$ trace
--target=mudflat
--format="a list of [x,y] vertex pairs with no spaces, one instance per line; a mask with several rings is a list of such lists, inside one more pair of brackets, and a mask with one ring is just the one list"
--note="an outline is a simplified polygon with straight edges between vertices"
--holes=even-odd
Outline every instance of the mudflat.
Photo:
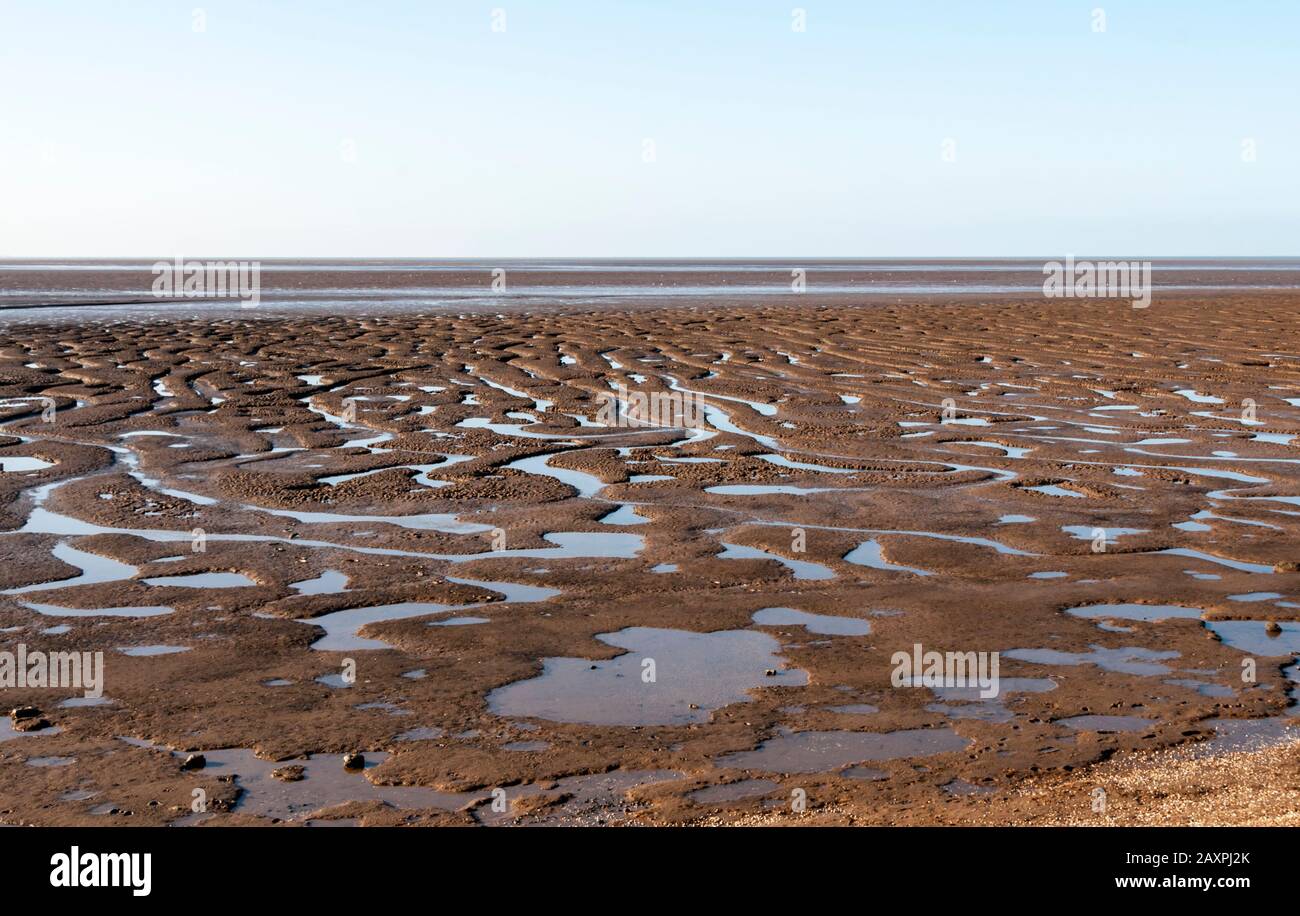
[[[0,353],[0,652],[16,653],[102,653],[102,696],[36,684],[4,686],[5,707],[27,709],[0,723],[0,821],[11,824],[1283,823],[1297,810],[1297,759],[1290,718],[1299,635],[1300,353],[1295,292],[1232,292],[1160,296],[1152,307],[1032,298],[871,302],[791,296],[762,302],[669,301],[637,309],[556,304],[544,310],[397,311],[96,317],[94,313],[9,323]],[[935,652],[997,662],[998,693],[897,677],[899,654]],[[694,423],[673,426],[653,405],[700,408]]]

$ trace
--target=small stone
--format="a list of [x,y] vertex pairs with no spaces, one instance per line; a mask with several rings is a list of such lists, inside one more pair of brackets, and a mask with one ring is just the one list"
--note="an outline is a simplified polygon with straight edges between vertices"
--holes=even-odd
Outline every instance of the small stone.
[[37,717],[35,718],[25,718],[16,720],[13,724],[14,730],[20,732],[27,732],[38,731],[52,726],[49,720],[43,717]]
[[40,711],[37,707],[28,705],[17,707],[11,710],[10,717],[15,720],[19,720],[33,718],[40,716]]
[[1275,573],[1289,573],[1300,572],[1300,562],[1294,561],[1280,561],[1274,565],[1273,569]]
[[274,769],[271,774],[275,778],[287,782],[294,782],[302,780],[305,776],[305,768],[301,765],[294,764]]
[[777,669],[770,668],[765,670],[765,676],[770,677],[775,677],[777,674]]
[[343,765],[345,769],[362,769],[365,765],[365,757],[360,753],[349,753],[344,755],[343,760]]
[[189,754],[181,764],[181,770],[187,771],[202,769],[206,766],[206,757],[202,754]]
[[698,704],[692,703],[690,705],[689,703],[689,708],[693,710],[697,710],[700,708]]
[[1278,622],[1270,620],[1266,623],[1265,632],[1270,636],[1276,637],[1282,633],[1282,628]]

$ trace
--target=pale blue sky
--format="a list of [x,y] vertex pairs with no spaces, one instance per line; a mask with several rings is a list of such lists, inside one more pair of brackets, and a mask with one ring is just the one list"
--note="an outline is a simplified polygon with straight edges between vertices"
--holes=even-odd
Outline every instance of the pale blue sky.
[[[1300,6],[1292,0],[1088,0],[733,0],[729,2],[510,0],[301,2],[0,0],[0,256],[965,256],[1074,253],[1300,255],[1300,55],[1295,52]],[[790,28],[796,5],[808,11],[805,33]],[[493,8],[506,11],[505,32],[492,31]],[[1106,31],[1092,30],[1095,7],[1106,10]],[[1243,162],[1242,142],[1255,141],[1257,161]],[[193,30],[194,8],[206,12],[206,31]],[[956,161],[940,156],[947,138],[955,141]],[[642,161],[645,140],[654,140],[655,162]]]

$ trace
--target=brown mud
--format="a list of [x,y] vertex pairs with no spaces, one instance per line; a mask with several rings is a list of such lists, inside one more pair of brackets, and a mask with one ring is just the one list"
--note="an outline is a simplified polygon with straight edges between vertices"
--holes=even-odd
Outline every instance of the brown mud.
[[[1146,311],[1108,302],[698,305],[637,310],[207,318],[26,323],[8,329],[0,354],[0,651],[104,653],[104,703],[62,705],[81,689],[4,686],[4,707],[34,706],[50,726],[25,732],[21,717],[0,724],[0,821],[11,824],[498,823],[1282,823],[1295,812],[1295,758],[1286,723],[1300,609],[1300,453],[1300,348],[1292,295],[1162,298]],[[1000,652],[1001,696],[983,701],[957,689],[893,685],[894,652]],[[676,387],[699,393],[710,410],[700,429],[592,426],[612,394],[670,395]],[[1232,647],[1205,624],[1225,620],[1271,621],[1269,653]],[[1189,613],[1150,620],[1067,612],[1094,604],[1178,606]],[[300,761],[326,763],[295,783],[248,772],[247,748],[272,769]],[[1223,720],[1257,720],[1247,747],[1225,744]],[[770,607],[832,617],[763,625],[753,615]],[[182,770],[187,753],[225,750],[230,761]],[[334,756],[356,751],[381,762],[348,774]],[[1251,774],[1255,793],[1234,791],[1227,765]],[[1161,812],[1131,800],[1156,785]],[[1112,799],[1103,819],[1093,808],[1096,787]],[[1200,806],[1166,799],[1201,792]]]

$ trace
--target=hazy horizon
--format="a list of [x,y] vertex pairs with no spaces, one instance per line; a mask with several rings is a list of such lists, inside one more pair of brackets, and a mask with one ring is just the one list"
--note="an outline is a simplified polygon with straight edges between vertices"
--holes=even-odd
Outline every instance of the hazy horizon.
[[884,256],[876,255],[719,255],[646,256],[632,254],[586,255],[482,255],[460,256],[388,255],[259,255],[255,253],[231,253],[189,252],[182,255],[155,254],[102,256],[90,255],[34,255],[23,257],[0,257],[0,264],[9,267],[25,265],[54,266],[65,263],[142,266],[182,258],[185,262],[252,261],[293,264],[368,262],[413,263],[480,264],[486,266],[527,263],[596,265],[605,263],[626,265],[681,264],[719,265],[724,264],[771,264],[774,269],[821,264],[835,265],[952,264],[1012,264],[1034,267],[1053,261],[1149,260],[1157,269],[1162,264],[1237,262],[1300,262],[1300,255],[1197,255],[1081,252],[1034,254],[946,256],[941,254]]

